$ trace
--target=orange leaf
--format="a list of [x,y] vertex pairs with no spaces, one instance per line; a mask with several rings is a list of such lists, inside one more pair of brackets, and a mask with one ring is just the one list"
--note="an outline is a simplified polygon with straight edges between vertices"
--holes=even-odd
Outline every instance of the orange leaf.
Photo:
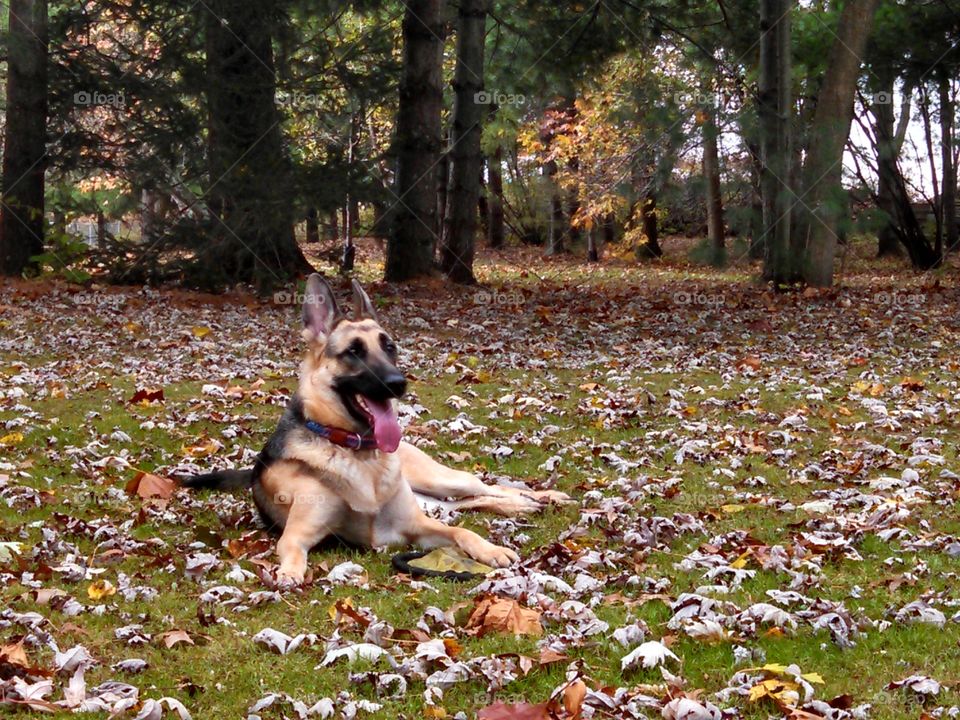
[[523,607],[516,600],[487,594],[476,598],[474,608],[465,626],[467,630],[478,636],[493,632],[508,632],[517,635],[528,635],[539,636],[544,632],[540,621],[541,611]]
[[177,486],[176,482],[170,479],[144,472],[139,472],[126,486],[126,490],[129,494],[138,496],[145,499],[155,497],[163,499],[169,499]]
[[587,688],[584,681],[577,679],[567,685],[563,692],[563,704],[566,711],[572,715],[574,719],[579,717],[582,704],[586,694]]

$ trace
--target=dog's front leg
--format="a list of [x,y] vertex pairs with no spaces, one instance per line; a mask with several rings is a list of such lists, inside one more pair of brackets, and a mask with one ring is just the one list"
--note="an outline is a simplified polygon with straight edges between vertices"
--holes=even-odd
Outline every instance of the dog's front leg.
[[330,523],[335,514],[327,502],[327,494],[321,493],[295,495],[292,499],[284,528],[277,545],[277,552],[280,562],[278,573],[278,582],[281,587],[287,588],[299,585],[304,581],[309,550],[335,531]]

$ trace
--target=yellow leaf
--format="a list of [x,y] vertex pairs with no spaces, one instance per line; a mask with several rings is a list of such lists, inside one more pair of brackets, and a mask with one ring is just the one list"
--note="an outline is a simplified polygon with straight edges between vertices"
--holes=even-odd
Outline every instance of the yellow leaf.
[[780,700],[784,699],[790,695],[795,695],[799,687],[797,684],[777,678],[773,678],[762,681],[750,689],[749,700],[752,702],[756,702],[765,698],[769,697],[775,700]]
[[766,664],[760,668],[761,670],[780,675],[784,674],[786,670],[786,666],[781,664],[774,663]]
[[441,720],[448,716],[445,708],[441,706],[432,705],[434,706],[425,706],[423,712],[423,717],[432,719]]
[[353,604],[351,596],[339,600],[328,607],[328,615],[332,621],[336,621],[337,617],[341,612],[341,608],[347,607],[352,608]]
[[731,514],[735,514],[743,511],[747,508],[743,505],[731,504],[724,505],[720,508],[724,513]]
[[471,573],[481,575],[486,575],[493,572],[493,568],[472,559],[449,547],[442,547],[434,550],[422,557],[410,560],[408,564],[416,568],[438,572]]
[[107,580],[98,580],[90,585],[87,589],[88,596],[93,600],[100,600],[106,597],[113,596],[116,592],[116,588]]
[[23,433],[17,432],[12,432],[0,438],[0,445],[10,446],[21,443],[24,439]]
[[741,569],[746,566],[750,555],[750,550],[743,552],[734,562],[730,563],[730,567],[737,569]]
[[800,676],[808,682],[815,684],[825,684],[823,677],[818,673],[805,673]]
[[201,339],[209,335],[212,331],[209,327],[203,326],[194,326],[191,331],[194,336]]

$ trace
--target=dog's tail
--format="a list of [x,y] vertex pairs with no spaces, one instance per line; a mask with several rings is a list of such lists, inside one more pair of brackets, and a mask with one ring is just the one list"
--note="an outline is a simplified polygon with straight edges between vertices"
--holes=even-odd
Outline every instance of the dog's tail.
[[180,481],[181,486],[192,489],[233,490],[248,489],[253,485],[253,468],[244,470],[224,470],[183,478]]

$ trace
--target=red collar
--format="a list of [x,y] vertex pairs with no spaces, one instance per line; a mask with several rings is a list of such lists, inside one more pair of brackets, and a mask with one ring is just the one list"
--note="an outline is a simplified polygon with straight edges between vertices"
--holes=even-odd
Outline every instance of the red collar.
[[355,450],[368,450],[377,448],[377,443],[374,437],[323,425],[311,420],[306,420],[305,425],[312,432],[339,446]]

